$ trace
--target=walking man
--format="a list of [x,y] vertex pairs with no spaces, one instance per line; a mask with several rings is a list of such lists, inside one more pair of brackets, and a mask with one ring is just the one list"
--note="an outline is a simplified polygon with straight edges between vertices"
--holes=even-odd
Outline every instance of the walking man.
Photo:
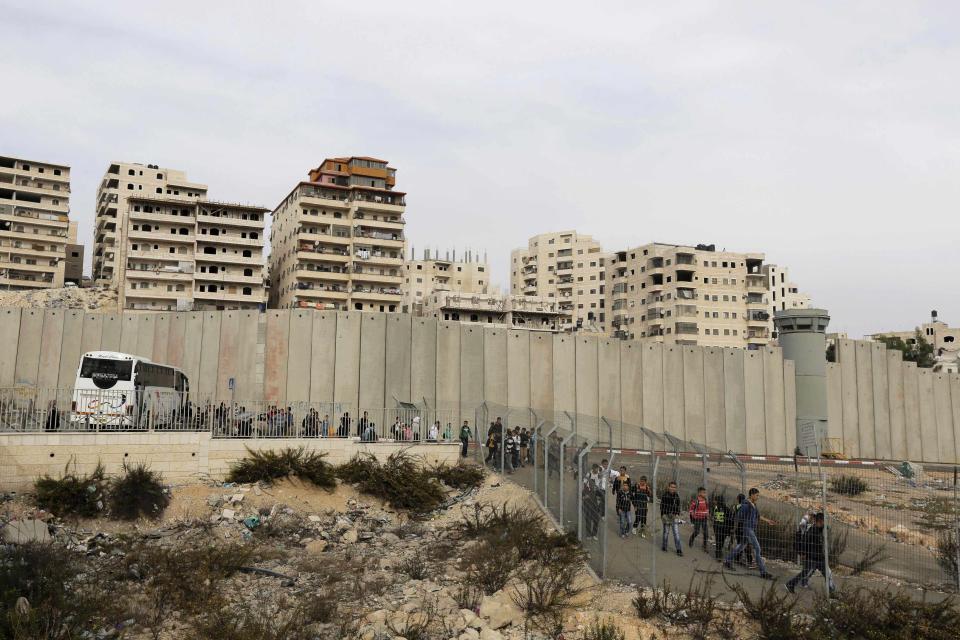
[[648,512],[648,502],[652,500],[652,493],[647,478],[644,474],[635,484],[631,485],[630,494],[631,503],[633,504],[635,516],[634,525],[634,534],[645,538]]
[[772,575],[767,572],[761,553],[761,548],[756,533],[756,529],[760,520],[769,525],[775,522],[761,516],[756,504],[759,499],[759,489],[751,488],[748,493],[748,497],[737,512],[736,519],[743,527],[743,534],[742,541],[724,558],[724,567],[728,570],[733,570],[732,562],[748,544],[752,548],[760,573],[760,577],[766,579],[773,579]]
[[732,519],[730,511],[725,504],[725,497],[721,494],[715,498],[712,513],[712,517],[715,542],[715,558],[721,561],[725,542],[729,534],[732,523]]
[[817,512],[814,517],[812,526],[809,526],[803,534],[800,549],[802,568],[800,573],[786,583],[785,587],[791,593],[795,593],[795,588],[798,583],[803,587],[808,587],[809,578],[818,570],[827,578],[829,592],[832,597],[835,591],[835,585],[826,563],[824,551],[824,514]]
[[615,497],[616,511],[618,516],[619,534],[620,538],[626,538],[629,536],[631,527],[631,503],[629,495],[630,482],[624,467],[622,475],[616,482],[614,491]]
[[668,485],[667,491],[660,497],[660,513],[663,526],[662,543],[662,551],[666,552],[668,549],[668,531],[672,533],[677,556],[683,556],[679,530],[681,507],[676,483],[671,481]]
[[688,509],[691,522],[694,528],[688,543],[688,546],[692,549],[696,537],[702,532],[703,551],[708,553],[708,519],[709,511],[705,487],[698,487],[697,495],[692,499]]
[[464,420],[461,428],[459,437],[461,444],[461,457],[467,457],[469,443],[472,433],[467,420]]

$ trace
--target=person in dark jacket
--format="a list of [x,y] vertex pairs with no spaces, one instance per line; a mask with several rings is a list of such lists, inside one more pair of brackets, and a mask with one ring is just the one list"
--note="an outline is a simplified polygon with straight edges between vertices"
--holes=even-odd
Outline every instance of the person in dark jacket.
[[633,504],[635,516],[634,525],[634,534],[645,538],[648,512],[648,502],[652,501],[653,496],[646,476],[641,476],[637,482],[631,485],[630,494],[631,503]]
[[672,531],[675,549],[678,556],[683,556],[679,531],[681,507],[680,498],[677,492],[677,484],[674,482],[669,482],[667,490],[660,498],[660,513],[663,526],[662,543],[662,549],[665,553],[668,549],[668,532]]
[[721,494],[715,498],[711,514],[715,543],[715,556],[717,560],[721,560],[726,539],[730,535],[732,526],[732,514],[730,510],[726,505],[724,496]]
[[[732,529],[734,537],[733,546],[740,545],[743,540],[743,521],[737,518],[737,514],[742,506],[746,499],[746,494],[740,493],[737,497],[735,505],[731,511],[730,515],[734,522]],[[737,555],[736,562],[745,566],[750,566],[753,562],[753,553],[751,545],[746,545],[741,553]]]
[[619,530],[618,533],[621,538],[625,538],[629,536],[631,527],[631,515],[632,504],[629,497],[630,481],[625,469],[623,468],[621,475],[615,482],[616,487],[614,491],[616,510],[618,517]]
[[60,429],[61,421],[61,416],[56,404],[52,399],[48,404],[48,409],[45,424],[45,431],[57,431]]
[[464,421],[460,431],[461,453],[461,457],[467,457],[469,442],[472,437],[472,432],[466,419]]
[[801,572],[785,584],[785,588],[791,593],[795,593],[795,588],[798,583],[804,587],[808,586],[809,579],[816,571],[820,571],[827,579],[829,591],[831,595],[835,592],[835,585],[826,563],[824,548],[824,541],[825,521],[823,513],[817,513],[814,517],[813,526],[807,528],[802,537],[800,551],[802,566]]

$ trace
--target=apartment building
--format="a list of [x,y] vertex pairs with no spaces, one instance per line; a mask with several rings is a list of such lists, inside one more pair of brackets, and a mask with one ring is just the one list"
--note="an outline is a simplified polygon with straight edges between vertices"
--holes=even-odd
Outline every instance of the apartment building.
[[945,352],[954,352],[960,350],[960,328],[953,327],[939,319],[938,312],[933,310],[929,321],[921,324],[913,330],[903,331],[889,331],[872,334],[866,337],[872,340],[877,340],[882,337],[898,337],[908,344],[913,344],[916,340],[916,332],[919,331],[926,341],[934,347],[934,355],[941,355]]
[[267,297],[264,282],[264,229],[268,208],[204,200],[187,200],[182,197],[161,195],[127,196],[126,227],[123,231],[125,266],[122,276],[121,305],[126,309],[186,311],[191,310],[255,309],[265,304]]
[[58,287],[63,286],[69,226],[70,170],[67,166],[0,155],[0,290],[21,290]]
[[600,245],[589,236],[571,230],[537,235],[529,239],[527,247],[511,251],[511,294],[558,300],[561,310],[569,313],[569,325],[562,328],[568,330],[579,328],[602,332],[607,330],[607,313],[605,309],[605,265],[607,258]]
[[64,282],[81,286],[83,278],[83,270],[85,250],[84,245],[78,242],[78,225],[75,221],[69,223],[68,238],[65,250],[65,259]]
[[406,241],[404,230],[405,193],[395,191],[396,170],[388,165],[388,161],[367,157],[328,158],[308,174],[309,180],[298,183],[274,211],[271,232],[270,281],[270,306],[278,308],[307,307],[330,309],[396,312],[401,309]]
[[481,261],[473,251],[466,251],[461,260],[456,260],[456,252],[447,252],[443,258],[427,249],[423,251],[422,258],[417,260],[411,251],[411,259],[405,262],[403,269],[403,289],[402,311],[422,315],[425,307],[426,300],[435,292],[447,291],[469,294],[488,293],[490,272],[486,257]]
[[94,282],[115,285],[122,294],[124,287],[122,280],[124,269],[119,267],[127,262],[122,249],[128,244],[122,235],[127,226],[128,198],[135,196],[156,196],[185,201],[206,198],[208,186],[188,181],[183,171],[163,168],[153,164],[114,162],[109,165],[97,190],[92,266],[92,278]]
[[810,295],[800,292],[796,284],[789,279],[789,269],[773,264],[765,264],[762,269],[769,282],[769,300],[771,304],[772,311],[794,309],[806,309],[811,307]]
[[[774,339],[773,312],[777,307],[772,302],[774,278],[779,293],[781,269],[764,263],[765,254],[717,251],[714,245],[691,246],[652,243],[616,253],[607,264],[607,303],[614,335],[626,339],[651,339],[666,343],[732,347],[759,348]],[[799,301],[806,298],[794,289],[789,300]]]
[[569,311],[563,310],[560,301],[555,298],[549,298],[509,294],[503,295],[496,293],[470,293],[436,290],[424,302],[424,314],[445,320],[496,325],[511,328],[558,332],[569,326],[570,320]]

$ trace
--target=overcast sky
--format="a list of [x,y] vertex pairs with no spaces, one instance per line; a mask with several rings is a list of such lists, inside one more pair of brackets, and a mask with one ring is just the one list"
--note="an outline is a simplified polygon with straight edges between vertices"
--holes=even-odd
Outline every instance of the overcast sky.
[[424,247],[488,250],[495,280],[508,287],[508,252],[537,233],[571,228],[594,236],[610,251],[656,241],[765,252],[769,261],[788,266],[795,281],[832,315],[831,328],[853,334],[914,327],[935,308],[951,324],[960,326],[960,2],[699,3],[577,2],[275,2],[229,2],[85,3],[0,0],[0,153],[69,164],[73,172],[71,217],[80,221],[81,240],[91,242],[95,188],[111,160],[136,161],[186,170],[190,179],[208,184],[212,198],[275,206],[323,157],[366,154],[388,159],[397,170],[397,189],[407,192],[408,243]]

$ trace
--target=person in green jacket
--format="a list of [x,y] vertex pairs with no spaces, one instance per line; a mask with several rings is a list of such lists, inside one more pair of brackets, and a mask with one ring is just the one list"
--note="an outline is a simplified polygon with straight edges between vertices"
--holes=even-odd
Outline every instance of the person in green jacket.
[[472,431],[469,426],[468,420],[464,420],[460,431],[461,451],[461,457],[466,457],[468,449],[469,442],[472,436]]

